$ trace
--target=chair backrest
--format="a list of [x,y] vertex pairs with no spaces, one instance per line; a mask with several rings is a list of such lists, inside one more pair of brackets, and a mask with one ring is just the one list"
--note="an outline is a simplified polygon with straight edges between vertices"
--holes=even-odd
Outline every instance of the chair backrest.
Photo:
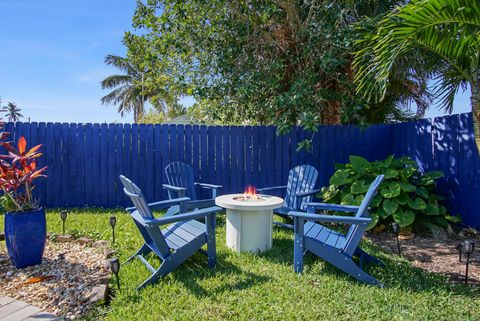
[[286,194],[284,198],[284,206],[290,208],[298,210],[302,210],[306,211],[305,203],[310,202],[312,198],[312,196],[305,197],[300,200],[300,204],[297,204],[298,200],[296,194],[310,191],[314,189],[318,176],[318,172],[316,168],[312,166],[308,165],[299,165],[290,170],[288,178]]
[[129,196],[138,212],[143,218],[152,219],[154,218],[141,191],[131,180],[124,176],[120,174],[120,179],[124,187],[124,191],[127,196]]
[[[360,218],[365,217],[369,217],[368,211],[368,207],[376,194],[378,189],[380,185],[384,179],[384,175],[378,175],[371,184],[360,205],[355,216]],[[349,255],[352,255],[361,239],[364,229],[359,229],[359,225],[351,225],[347,234],[346,235],[346,242],[344,247],[343,252]]]
[[153,251],[162,258],[166,258],[170,253],[170,249],[166,242],[163,234],[158,226],[149,226],[145,223],[145,219],[155,219],[141,191],[131,180],[120,174],[120,179],[124,187],[125,194],[129,196],[137,210],[130,214],[133,219],[145,242],[150,248]]
[[[165,171],[167,177],[167,181],[169,185],[186,188],[186,192],[184,196],[188,197],[192,200],[197,200],[197,195],[195,187],[195,181],[194,177],[193,168],[189,165],[183,162],[173,162],[166,166]],[[179,197],[176,194],[174,197]],[[170,198],[172,198],[172,196],[169,194]]]

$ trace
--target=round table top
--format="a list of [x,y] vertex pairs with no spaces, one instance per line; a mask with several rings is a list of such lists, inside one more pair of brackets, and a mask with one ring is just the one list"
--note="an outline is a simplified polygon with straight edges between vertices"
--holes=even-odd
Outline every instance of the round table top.
[[248,211],[269,210],[279,208],[283,205],[284,201],[282,198],[274,196],[268,195],[259,194],[258,196],[262,198],[262,200],[256,201],[249,201],[235,200],[236,197],[240,197],[244,195],[242,192],[238,194],[228,194],[216,197],[215,202],[216,205],[224,208],[229,209]]

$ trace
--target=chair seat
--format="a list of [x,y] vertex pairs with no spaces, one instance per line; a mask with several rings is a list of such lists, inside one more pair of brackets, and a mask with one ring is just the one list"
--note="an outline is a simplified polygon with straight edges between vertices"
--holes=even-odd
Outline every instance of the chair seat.
[[343,250],[346,243],[346,237],[342,234],[332,230],[320,224],[313,222],[309,221],[305,223],[304,232],[306,239],[321,243],[323,245],[329,246],[336,249]]
[[176,251],[184,246],[189,244],[193,240],[197,238],[203,238],[205,243],[207,241],[206,228],[205,224],[195,220],[188,220],[174,223],[161,230],[167,244],[172,250]]

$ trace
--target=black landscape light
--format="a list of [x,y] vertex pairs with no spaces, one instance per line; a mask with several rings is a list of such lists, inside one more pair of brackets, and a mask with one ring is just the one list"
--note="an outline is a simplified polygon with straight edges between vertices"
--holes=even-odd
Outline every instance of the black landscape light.
[[117,221],[115,216],[111,216],[109,219],[110,226],[112,227],[112,243],[115,244],[115,228]]
[[119,259],[118,258],[114,258],[110,260],[110,268],[113,274],[115,275],[117,284],[117,288],[120,289],[119,277],[120,263]]
[[464,253],[466,254],[466,265],[465,280],[465,284],[469,283],[468,282],[468,278],[469,266],[470,255],[474,252],[475,246],[475,244],[473,240],[465,240],[463,246]]
[[397,246],[398,254],[401,258],[401,250],[399,238],[400,227],[398,223],[394,222],[392,224],[392,228],[396,236]]
[[65,222],[67,218],[68,214],[66,210],[64,210],[60,212],[60,217],[62,221],[63,231],[63,235],[65,235]]
[[462,243],[457,244],[456,248],[459,254],[459,262],[462,262],[462,254],[464,246],[464,245],[463,241]]

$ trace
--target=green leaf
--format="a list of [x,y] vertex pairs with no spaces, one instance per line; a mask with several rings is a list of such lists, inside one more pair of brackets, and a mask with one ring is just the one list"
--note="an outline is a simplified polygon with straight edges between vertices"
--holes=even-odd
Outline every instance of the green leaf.
[[444,173],[441,171],[433,171],[429,172],[426,172],[423,176],[434,180],[440,178],[444,176]]
[[461,221],[461,217],[459,216],[454,216],[446,215],[445,218],[447,220],[454,223],[459,223]]
[[395,212],[392,216],[393,216],[394,221],[398,223],[400,227],[406,227],[410,225],[414,222],[415,218],[415,213],[414,215],[413,211],[407,210],[405,211],[399,211]]
[[427,206],[427,205],[424,200],[418,197],[413,200],[411,198],[408,202],[408,204],[412,209],[419,210],[425,210]]
[[387,169],[385,172],[385,178],[389,179],[390,178],[394,178],[398,177],[399,174],[397,170],[393,169]]
[[397,183],[391,183],[380,189],[380,194],[385,198],[394,198],[398,196],[400,194],[401,190],[400,185]]
[[379,195],[377,195],[372,199],[370,207],[375,208],[379,206],[382,200],[382,197]]
[[350,190],[352,194],[362,194],[366,193],[369,187],[369,185],[364,184],[364,181],[362,180],[360,181],[355,181],[351,186]]
[[402,172],[405,177],[405,178],[409,178],[410,177],[416,172],[416,168],[412,166],[408,166],[404,168],[403,168]]
[[383,202],[383,209],[386,213],[391,214],[395,213],[398,210],[399,204],[397,201],[389,199],[385,199]]
[[425,212],[428,215],[438,215],[440,212],[438,206],[429,203],[429,204],[426,205]]
[[384,219],[388,218],[391,214],[387,213],[382,207],[379,207],[377,212],[380,217]]
[[417,190],[416,186],[410,183],[406,182],[401,182],[399,183],[402,190],[402,191],[409,192],[413,192]]
[[359,156],[355,156],[353,155],[349,157],[349,159],[350,163],[355,170],[363,172],[364,171],[369,167],[370,163],[365,159]]
[[343,196],[341,200],[341,205],[355,205],[355,199],[353,195],[351,194],[347,194]]
[[368,230],[372,229],[379,221],[379,217],[378,214],[374,213],[372,213],[370,214],[371,220],[372,221],[368,224],[367,229]]
[[407,193],[403,192],[401,192],[401,194],[397,197],[395,198],[399,204],[404,205],[406,205],[408,202],[410,198],[409,197]]
[[349,183],[349,175],[347,171],[345,170],[339,170],[335,172],[330,179],[330,184],[333,185],[340,186]]
[[415,192],[416,192],[416,194],[425,199],[428,199],[429,198],[429,194],[427,190],[426,188],[425,190],[425,188],[421,186],[417,188]]

